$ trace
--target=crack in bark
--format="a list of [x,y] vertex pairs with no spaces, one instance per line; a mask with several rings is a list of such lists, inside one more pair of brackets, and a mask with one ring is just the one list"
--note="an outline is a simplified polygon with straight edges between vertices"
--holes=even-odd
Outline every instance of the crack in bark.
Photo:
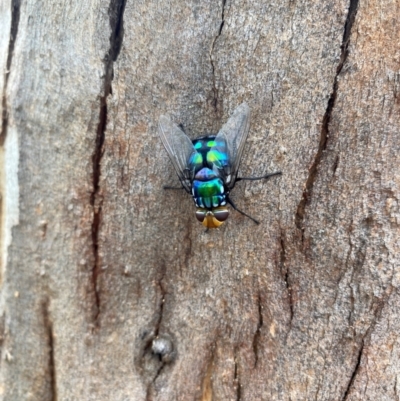
[[282,273],[286,288],[288,297],[288,301],[290,314],[290,326],[291,326],[293,318],[294,313],[293,308],[293,299],[291,287],[290,282],[290,274],[289,270],[287,266],[285,266],[286,260],[286,252],[284,238],[283,234],[281,231],[280,242],[281,249],[280,254],[280,268]]
[[[354,278],[355,269],[356,268],[352,267],[351,272],[351,274],[348,285],[350,292],[349,296],[350,306],[348,321],[349,326],[351,326],[351,321],[354,314],[355,299],[354,295],[354,291],[352,285]],[[348,270],[350,262],[350,260],[353,250],[353,244],[351,240],[351,234],[350,232],[349,239],[349,250],[346,259],[346,271]],[[350,227],[352,226],[353,222],[352,220]]]
[[91,195],[90,203],[93,208],[92,235],[92,239],[94,260],[94,264],[92,270],[92,276],[96,305],[95,320],[96,326],[98,323],[98,319],[100,311],[100,297],[97,285],[98,276],[100,272],[100,266],[98,245],[99,237],[99,230],[102,206],[102,201],[99,197],[101,168],[100,164],[103,153],[102,149],[104,144],[106,124],[107,124],[107,108],[106,95],[100,98],[100,108],[99,123],[97,129],[97,134],[95,144],[95,150],[92,157],[93,169],[93,191]]
[[333,175],[335,174],[339,163],[340,158],[338,154],[338,157],[337,155],[334,161],[334,165],[333,163],[332,169]]
[[383,309],[385,305],[388,301],[391,294],[388,294],[385,298],[380,301],[373,313],[373,318],[368,328],[362,336],[361,341],[361,345],[360,349],[358,353],[357,361],[345,390],[344,395],[341,401],[346,401],[349,394],[354,383],[357,374],[359,370],[362,357],[364,351],[365,341],[366,338],[371,336],[371,334],[375,328],[378,321],[382,316]]
[[161,364],[156,373],[154,377],[149,384],[146,391],[146,396],[145,401],[151,401],[153,400],[153,396],[152,392],[153,388],[152,388],[156,380],[160,374],[165,365],[165,363],[161,363]]
[[259,341],[260,342],[261,329],[263,326],[263,319],[262,312],[261,297],[259,293],[258,295],[257,301],[258,309],[258,321],[257,328],[254,334],[253,339],[252,345],[253,351],[255,357],[254,368],[256,368],[257,367],[258,359]]
[[[191,237],[192,229],[192,218],[190,218],[186,224],[187,229],[185,235],[183,242],[183,244],[187,244],[186,248],[184,251],[184,268],[188,270],[189,264],[189,262],[192,255],[192,241]],[[180,273],[182,277],[182,268],[180,268]]]
[[207,366],[206,372],[204,378],[202,382],[202,392],[201,401],[211,401],[213,400],[212,379],[211,381],[214,361],[215,355],[215,347],[216,347],[215,343],[211,345],[210,350],[211,353],[209,362]]
[[[6,314],[4,310],[3,310],[1,315],[0,316],[0,352],[1,354],[1,349],[3,346],[5,340],[6,334]],[[2,358],[0,358],[0,368],[1,366]]]
[[341,55],[334,79],[333,87],[323,119],[318,149],[310,169],[301,200],[298,206],[295,218],[296,227],[301,230],[302,236],[302,242],[304,242],[304,225],[305,209],[310,200],[317,174],[317,171],[322,160],[323,153],[326,149],[329,136],[329,126],[333,109],[336,101],[338,88],[338,77],[348,56],[348,48],[350,41],[351,30],[354,23],[358,7],[359,0],[350,0],[347,18],[346,19],[341,47]]
[[164,309],[166,291],[162,283],[166,273],[166,268],[164,264],[162,270],[161,274],[161,278],[158,281],[158,286],[160,290],[161,296],[161,300],[158,308],[159,310],[158,314],[158,318],[155,325],[154,336],[156,337],[159,335],[160,327],[162,321]]
[[236,401],[241,401],[241,385],[240,378],[238,370],[238,365],[236,356],[236,352],[235,354],[235,358],[234,363],[235,361],[234,376],[234,380],[236,384]]
[[112,31],[110,38],[110,49],[109,54],[111,58],[110,63],[110,68],[113,67],[112,63],[116,61],[119,55],[122,45],[123,41],[124,31],[123,18],[125,10],[127,0],[111,0],[109,7],[108,14],[109,14],[110,24]]
[[[160,332],[160,328],[163,316],[165,300],[166,291],[162,283],[166,273],[166,268],[163,264],[161,272],[161,276],[157,283],[160,290],[161,295],[161,299],[158,308],[157,318],[154,329],[154,334],[148,343],[147,350],[149,350],[154,339],[158,337]],[[167,362],[160,357],[160,365],[155,373],[153,379],[149,383],[146,390],[146,396],[145,400],[150,401],[153,399],[152,390],[153,390],[153,386],[157,379],[160,375]]]
[[223,27],[225,23],[225,10],[226,0],[222,0],[222,4],[221,21],[218,33],[214,39],[211,47],[210,56],[209,54],[212,72],[212,76],[213,84],[212,88],[213,94],[212,106],[213,106],[215,112],[218,113],[218,96],[219,92],[217,86],[216,87],[215,67],[212,55],[215,47],[216,42],[221,35],[222,33]]
[[55,368],[54,345],[54,336],[53,325],[52,321],[50,317],[49,306],[49,300],[47,299],[43,304],[43,321],[47,336],[47,342],[49,353],[48,367],[49,371],[49,377],[50,387],[52,395],[51,396],[51,401],[57,401],[57,396],[56,373]]
[[0,146],[3,146],[6,138],[8,125],[8,112],[7,91],[10,68],[11,68],[12,61],[16,39],[18,33],[18,29],[20,17],[20,12],[21,0],[11,0],[11,15],[10,38],[8,48],[8,52],[6,64],[6,69],[5,74],[3,91],[2,98],[2,125],[0,135]]
[[352,386],[355,380],[356,375],[357,375],[361,360],[364,347],[364,340],[363,338],[362,342],[360,350],[359,350],[356,364],[354,368],[348,384],[345,391],[342,401],[346,401]]
[[98,277],[101,271],[99,253],[99,234],[101,218],[102,204],[102,199],[100,193],[101,161],[104,151],[105,134],[108,116],[107,101],[108,96],[112,93],[112,83],[114,72],[114,68],[113,64],[117,59],[120,52],[123,40],[123,17],[127,0],[112,0],[109,5],[109,21],[111,29],[110,42],[110,46],[104,58],[104,68],[105,72],[102,92],[104,93],[100,98],[99,122],[97,128],[95,143],[95,148],[92,156],[93,176],[93,189],[90,199],[90,203],[93,209],[92,231],[92,244],[94,261],[92,271],[92,277],[95,299],[96,310],[94,319],[95,323],[95,327],[99,327],[100,301],[100,295],[98,287]]

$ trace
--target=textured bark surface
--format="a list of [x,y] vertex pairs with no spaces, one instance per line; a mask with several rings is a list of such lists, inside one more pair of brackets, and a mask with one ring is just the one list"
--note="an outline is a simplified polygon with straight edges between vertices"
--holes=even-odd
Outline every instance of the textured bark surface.
[[[400,144],[400,0],[348,0],[267,2],[244,0],[139,1],[41,2],[30,0],[10,0],[0,3],[1,183],[1,337],[0,400],[149,400],[224,400],[400,400],[399,238]],[[238,182],[232,197],[238,207],[262,221],[259,226],[234,211],[224,225],[207,233],[194,217],[194,203],[184,191],[163,191],[162,186],[178,184],[176,176],[156,132],[159,115],[167,113],[184,126],[190,137],[216,132],[243,100],[252,108],[251,130],[240,169],[247,176],[280,170],[284,173],[265,182]]]

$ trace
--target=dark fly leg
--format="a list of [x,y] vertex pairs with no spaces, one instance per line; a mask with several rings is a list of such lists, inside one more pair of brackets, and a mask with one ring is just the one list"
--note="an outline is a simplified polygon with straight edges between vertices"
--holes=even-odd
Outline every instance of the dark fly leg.
[[231,199],[227,196],[226,199],[229,204],[233,207],[233,209],[245,216],[251,219],[254,223],[259,224],[261,223],[249,215],[237,208],[236,206]]
[[167,186],[163,186],[163,189],[166,190],[179,190],[186,189],[183,186],[179,187]]
[[273,176],[280,175],[283,173],[279,171],[278,172],[270,173],[263,176],[257,177],[238,177],[236,178],[236,182],[244,180],[248,180],[252,181],[264,179],[267,179]]

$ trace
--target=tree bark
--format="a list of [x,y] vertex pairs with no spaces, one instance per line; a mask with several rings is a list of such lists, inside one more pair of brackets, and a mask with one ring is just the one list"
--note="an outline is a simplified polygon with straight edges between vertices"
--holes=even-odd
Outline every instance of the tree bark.
[[[265,2],[260,0],[180,1],[41,2],[30,0],[4,0],[0,5],[1,178],[1,327],[0,400],[135,400],[180,401],[273,400],[400,400],[399,238],[400,142],[400,0],[349,0]],[[260,226],[233,210],[229,219],[218,229],[206,232],[194,217],[194,203],[184,191],[163,191],[163,186],[179,183],[156,131],[159,115],[169,113],[191,138],[217,132],[235,108],[245,100],[252,109],[251,127],[240,170],[242,175],[251,176],[281,170],[284,174],[268,181],[239,182],[231,195],[238,207],[261,221]]]

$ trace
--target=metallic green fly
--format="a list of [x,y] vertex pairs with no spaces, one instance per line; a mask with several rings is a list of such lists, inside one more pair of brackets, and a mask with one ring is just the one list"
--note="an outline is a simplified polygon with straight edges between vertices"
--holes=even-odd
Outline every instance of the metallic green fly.
[[164,187],[166,189],[184,189],[193,196],[196,207],[196,217],[206,228],[217,228],[229,217],[228,203],[232,206],[235,210],[259,224],[257,220],[237,208],[229,196],[236,183],[242,180],[262,180],[282,173],[276,172],[259,177],[238,177],[238,170],[250,124],[250,107],[245,103],[241,103],[236,109],[217,135],[207,135],[191,141],[179,126],[172,122],[168,116],[162,115],[159,120],[159,135],[175,169],[182,185],[180,188]]

